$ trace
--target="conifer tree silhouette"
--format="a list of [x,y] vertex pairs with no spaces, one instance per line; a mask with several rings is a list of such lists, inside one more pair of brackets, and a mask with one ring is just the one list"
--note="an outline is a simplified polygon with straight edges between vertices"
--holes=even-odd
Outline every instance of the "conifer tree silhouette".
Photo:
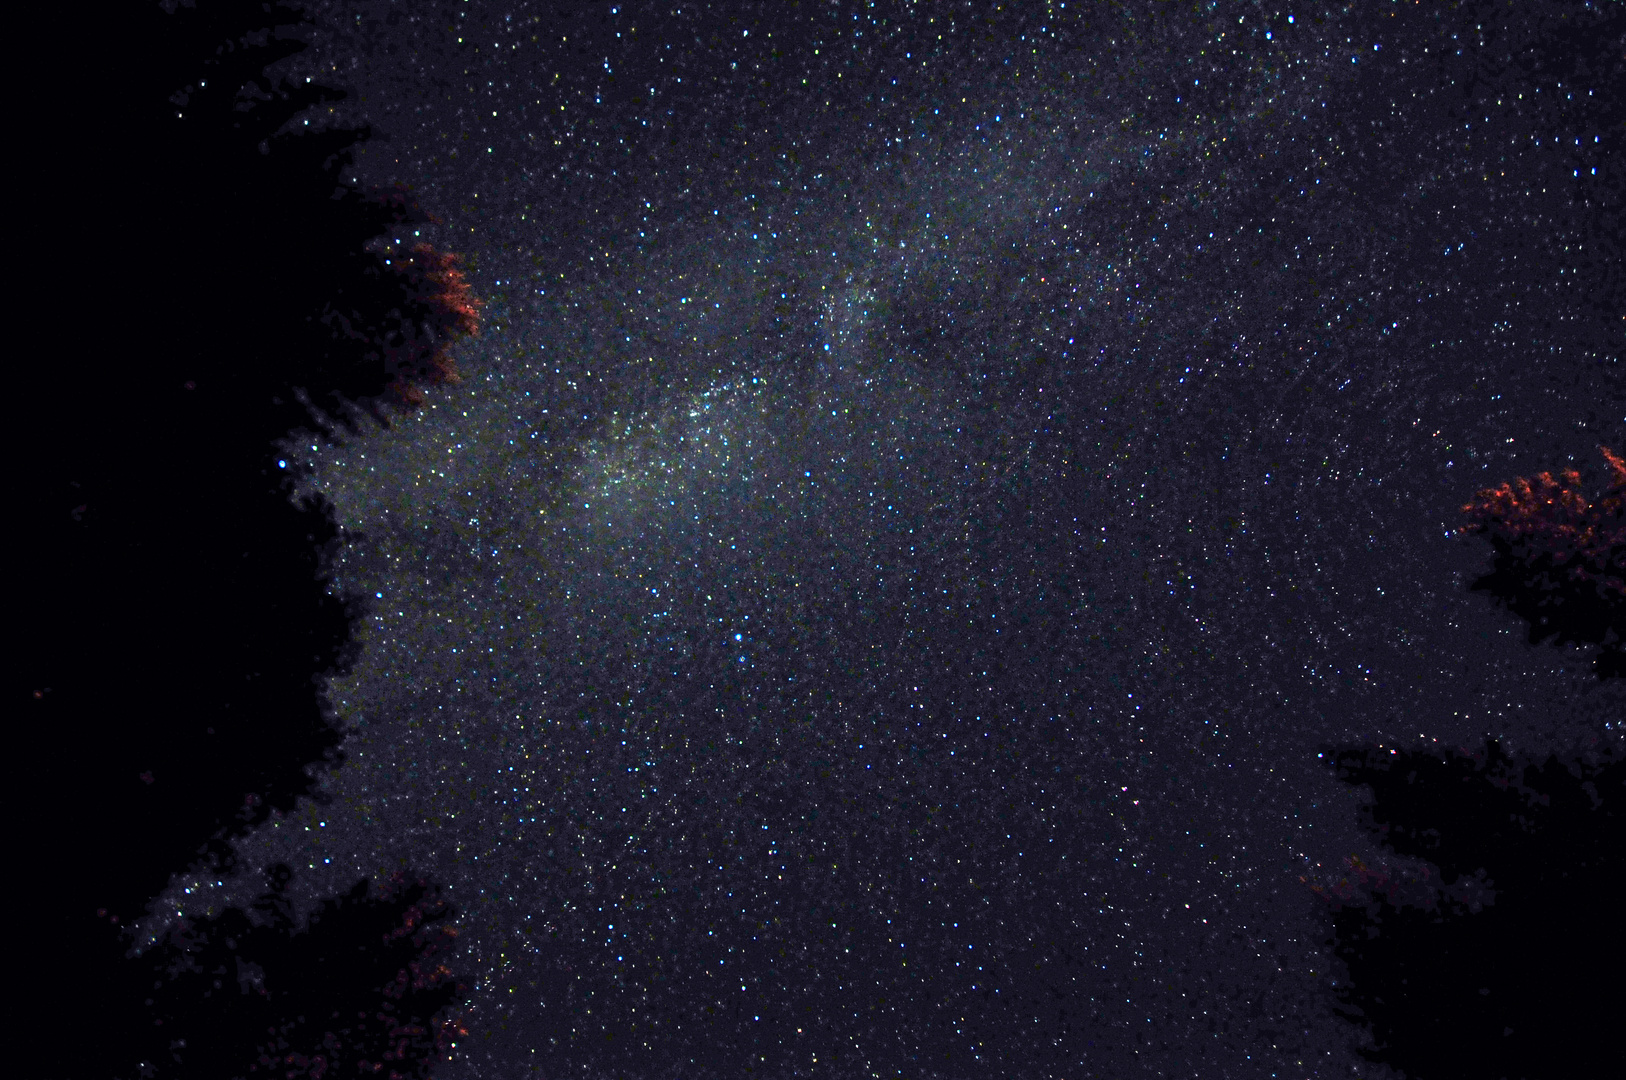
[[146,1000],[148,1044],[126,1049],[134,1069],[190,1080],[373,1076],[395,1080],[424,1077],[463,1032],[452,1004],[460,989],[444,960],[457,935],[447,922],[453,912],[432,885],[398,875],[374,893],[363,880],[345,896],[328,899],[304,921],[296,919],[285,893],[292,872],[282,864],[270,869],[271,887],[248,912],[233,907],[214,917],[186,921],[141,958],[140,965],[155,979]]
[[1473,582],[1471,589],[1485,592],[1529,624],[1529,640],[1533,645],[1551,638],[1556,646],[1574,643],[1600,646],[1593,663],[1599,679],[1626,676],[1626,461],[1608,447],[1599,446],[1611,473],[1608,491],[1592,501],[1585,496],[1579,471],[1567,469],[1557,481],[1549,471],[1479,492],[1475,500],[1461,507],[1470,520],[1458,532],[1487,537],[1496,553],[1492,571]]
[[1328,753],[1342,782],[1374,790],[1363,822],[1389,851],[1431,863],[1421,878],[1400,880],[1351,856],[1345,877],[1312,885],[1323,905],[1331,949],[1347,973],[1335,992],[1339,1012],[1372,1038],[1363,1056],[1398,1069],[1413,1080],[1530,1080],[1605,1075],[1620,1056],[1611,1029],[1621,995],[1618,970],[1626,955],[1626,934],[1614,912],[1626,845],[1626,760],[1597,746],[1543,759],[1509,758],[1493,740],[1479,753],[1461,749],[1444,757],[1423,749],[1367,746]]
[[[31,462],[18,483],[24,550],[17,619],[30,629],[17,648],[20,759],[39,764],[32,820],[15,857],[53,891],[22,951],[43,1011],[44,1076],[106,1078],[149,1033],[141,1002],[155,993],[153,972],[124,956],[134,943],[127,929],[176,872],[231,873],[231,840],[316,792],[316,772],[338,763],[340,736],[318,686],[354,660],[352,626],[366,608],[360,598],[330,588],[327,566],[340,534],[330,507],[318,500],[294,504],[289,483],[300,463],[277,449],[290,433],[315,428],[337,438],[416,406],[427,387],[456,379],[455,341],[480,329],[480,307],[458,257],[421,236],[436,224],[406,190],[359,191],[346,173],[367,129],[303,123],[345,95],[335,88],[270,76],[268,68],[305,48],[301,9],[289,4],[204,0],[191,4],[113,4],[85,26],[86,99],[41,112],[62,124],[44,219],[56,223],[41,277],[54,283],[101,273],[94,295],[50,292],[57,338],[18,374]],[[201,997],[165,1021],[177,1040],[220,1022]]]
[[[1626,928],[1615,915],[1618,884],[1626,873],[1626,757],[1600,734],[1560,755],[1509,757],[1493,739],[1478,753],[1462,748],[1443,758],[1428,748],[1326,747],[1323,753],[1344,783],[1373,789],[1362,822],[1389,852],[1427,861],[1423,877],[1402,881],[1351,856],[1341,880],[1306,882],[1325,905],[1330,947],[1348,973],[1336,994],[1341,1012],[1372,1038],[1363,1055],[1419,1080],[1471,1077],[1512,1080],[1603,1075],[1621,1059],[1611,1028],[1622,994],[1618,971],[1626,957]],[[1626,624],[1626,464],[1611,448],[1600,447],[1611,474],[1606,493],[1588,500],[1575,469],[1556,479],[1548,472],[1483,491],[1462,510],[1470,518],[1462,533],[1487,536],[1496,552],[1493,571],[1472,583],[1530,623],[1530,640],[1599,645],[1594,671],[1601,680],[1621,676],[1621,633]]]

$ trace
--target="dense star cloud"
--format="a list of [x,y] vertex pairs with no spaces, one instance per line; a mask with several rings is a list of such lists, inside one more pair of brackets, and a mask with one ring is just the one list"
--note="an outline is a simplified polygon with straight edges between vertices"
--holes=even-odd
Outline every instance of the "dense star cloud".
[[281,458],[346,526],[334,587],[368,599],[355,668],[328,683],[347,758],[311,800],[237,841],[238,874],[178,876],[142,928],[261,895],[260,867],[286,862],[304,908],[408,864],[455,903],[467,1031],[437,1076],[1377,1076],[1332,1006],[1341,967],[1323,943],[1316,897],[1352,852],[1366,865],[1397,861],[1356,826],[1353,795],[1317,759],[1329,744],[1557,746],[1618,733],[1620,681],[1596,681],[1580,648],[1531,650],[1518,624],[1465,589],[1483,551],[1457,536],[1462,506],[1486,487],[1595,452],[1626,424],[1618,345],[1619,21],[1598,5],[1271,7],[1072,4],[401,4],[321,5],[313,45],[289,70],[354,86],[319,122],[371,121],[384,134],[356,156],[356,182],[410,185],[486,305],[483,336],[452,349],[460,375],[387,430],[289,439]]

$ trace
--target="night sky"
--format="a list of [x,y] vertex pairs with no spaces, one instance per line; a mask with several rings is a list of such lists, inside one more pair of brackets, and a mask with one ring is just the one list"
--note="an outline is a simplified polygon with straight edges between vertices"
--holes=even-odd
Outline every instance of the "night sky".
[[290,861],[303,904],[403,866],[444,883],[458,914],[469,1032],[439,1076],[1377,1077],[1330,1006],[1334,966],[1310,885],[1336,877],[1348,855],[1384,862],[1321,754],[1336,743],[1560,749],[1626,714],[1626,691],[1592,678],[1587,652],[1528,645],[1522,624],[1465,587],[1490,561],[1485,543],[1452,535],[1475,491],[1547,468],[1601,475],[1600,442],[1621,446],[1626,404],[1620,349],[1621,104],[1592,61],[1605,5],[940,3],[374,3],[319,4],[312,48],[282,66],[353,93],[311,122],[371,122],[354,179],[406,185],[441,224],[410,229],[466,258],[487,326],[456,351],[464,382],[432,390],[421,412],[345,442],[291,439],[279,460],[333,500],[348,532],[334,584],[370,598],[355,671],[328,686],[349,755],[324,792],[238,842],[247,873],[220,883],[177,876],[150,923],[253,898],[271,861]]

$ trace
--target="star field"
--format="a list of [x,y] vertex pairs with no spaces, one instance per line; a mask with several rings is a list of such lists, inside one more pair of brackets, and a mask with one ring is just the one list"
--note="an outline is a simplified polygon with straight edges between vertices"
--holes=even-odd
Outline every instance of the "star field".
[[[1595,686],[1582,653],[1529,648],[1516,622],[1464,588],[1486,553],[1447,534],[1476,489],[1573,460],[1623,431],[1617,262],[1620,111],[1602,71],[1514,63],[1600,20],[1598,5],[1290,7],[1055,4],[582,5],[576,14],[472,2],[325,7],[315,48],[294,62],[358,89],[342,107],[389,134],[358,157],[358,177],[411,182],[490,306],[485,334],[458,347],[464,383],[432,392],[423,412],[340,445],[310,437],[281,451],[306,488],[332,498],[348,531],[334,583],[369,598],[357,668],[328,687],[349,756],[315,800],[238,844],[245,868],[289,860],[305,900],[405,865],[444,883],[457,906],[470,1015],[447,1076],[1371,1076],[1325,996],[1338,971],[1324,950],[1307,886],[1352,852],[1381,861],[1317,750],[1332,741],[1557,746],[1626,713],[1619,689]],[[178,878],[153,917],[242,899],[264,885],[249,873],[220,883]]]

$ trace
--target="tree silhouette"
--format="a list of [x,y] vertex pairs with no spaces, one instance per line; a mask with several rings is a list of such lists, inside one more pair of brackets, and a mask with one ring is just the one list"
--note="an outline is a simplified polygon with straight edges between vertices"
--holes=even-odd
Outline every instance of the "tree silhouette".
[[1565,470],[1557,481],[1549,471],[1479,492],[1475,500],[1461,507],[1471,520],[1458,533],[1486,536],[1496,553],[1492,571],[1476,580],[1470,588],[1490,593],[1493,599],[1530,624],[1529,639],[1533,645],[1552,637],[1555,645],[1586,644],[1601,646],[1594,660],[1595,675],[1601,679],[1626,675],[1626,489],[1626,462],[1607,447],[1599,446],[1612,474],[1607,493],[1589,502],[1577,470]]
[[[289,868],[271,868],[271,889],[248,912],[231,908],[216,917],[185,921],[138,961],[152,982],[146,998],[148,1045],[126,1047],[127,1068],[201,1080],[373,1076],[395,1080],[424,1077],[462,1031],[452,1004],[460,989],[444,962],[457,934],[446,922],[453,912],[434,887],[399,875],[373,895],[363,880],[346,896],[328,899],[301,924],[286,896]],[[197,1023],[202,1008],[208,1010],[209,1024]]]
[[[1349,874],[1336,882],[1307,882],[1325,904],[1330,946],[1349,974],[1337,993],[1341,1013],[1371,1034],[1367,1059],[1396,1067],[1415,1080],[1472,1076],[1488,1080],[1603,1075],[1621,1056],[1609,1033],[1622,994],[1615,973],[1626,956],[1626,928],[1615,915],[1626,852],[1626,758],[1594,737],[1587,748],[1541,759],[1508,757],[1494,740],[1482,752],[1439,756],[1427,750],[1392,747],[1329,748],[1324,754],[1346,784],[1372,787],[1363,823],[1391,853],[1428,861],[1422,876],[1407,881],[1348,859]],[[1472,583],[1531,624],[1530,640],[1600,645],[1594,667],[1599,679],[1622,675],[1621,635],[1626,619],[1626,464],[1610,448],[1600,447],[1613,476],[1605,494],[1589,501],[1575,469],[1556,480],[1548,472],[1483,491],[1462,509],[1471,519],[1461,532],[1487,536],[1496,552],[1493,571]]]
[[[459,374],[448,347],[460,337],[479,335],[481,300],[473,295],[455,254],[437,251],[431,244],[419,242],[406,247],[386,243],[363,273],[364,288],[351,287],[343,305],[330,301],[321,317],[335,340],[360,347],[367,364],[381,370],[389,380],[384,399],[398,409],[413,410],[425,400],[421,387],[458,382]],[[380,197],[383,204],[400,207],[400,223],[434,221],[427,215],[419,215],[403,190]],[[387,416],[374,409],[374,415],[387,425]]]
[[[345,181],[355,147],[370,131],[303,124],[342,91],[268,76],[267,68],[304,48],[300,9],[284,3],[206,1],[194,6],[112,5],[84,28],[83,62],[97,73],[77,102],[69,86],[36,114],[61,127],[36,134],[57,149],[37,220],[52,222],[52,235],[29,239],[52,333],[16,374],[31,462],[16,486],[24,548],[16,589],[21,634],[13,686],[19,757],[37,769],[31,819],[16,856],[52,891],[23,947],[35,1001],[69,1003],[40,1016],[53,1075],[105,1079],[125,1047],[144,1044],[145,968],[126,959],[129,925],[176,872],[229,873],[232,839],[315,792],[316,772],[339,761],[340,734],[319,691],[321,679],[350,665],[362,599],[331,587],[327,568],[340,531],[325,502],[292,502],[290,480],[301,464],[277,448],[291,433],[317,426],[338,437],[417,405],[425,387],[457,378],[451,346],[479,329],[479,306],[456,258],[420,235],[435,224],[404,189],[363,192]],[[193,1027],[205,1031],[220,1019],[202,1002]]]
[[1541,762],[1510,759],[1493,740],[1478,754],[1462,750],[1444,759],[1424,751],[1374,747],[1329,753],[1344,783],[1373,787],[1364,823],[1391,852],[1432,862],[1442,880],[1400,880],[1350,858],[1348,877],[1312,886],[1324,903],[1333,952],[1347,968],[1348,980],[1335,992],[1341,1014],[1369,1032],[1373,1045],[1361,1051],[1367,1059],[1395,1067],[1414,1080],[1567,1078],[1605,1075],[1621,1056],[1612,1031],[1621,995],[1618,970],[1626,950],[1626,933],[1617,915],[1626,839],[1626,759],[1595,750],[1566,762],[1554,754]]

